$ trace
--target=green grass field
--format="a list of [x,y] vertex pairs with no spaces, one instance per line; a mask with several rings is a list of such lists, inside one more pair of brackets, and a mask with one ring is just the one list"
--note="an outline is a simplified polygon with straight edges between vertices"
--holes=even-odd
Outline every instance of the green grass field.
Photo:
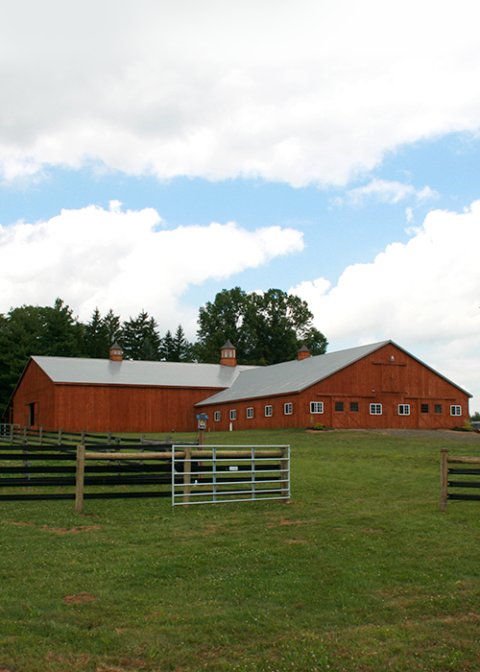
[[299,430],[207,435],[208,443],[290,443],[292,451],[292,503],[268,502],[172,508],[169,500],[86,500],[84,515],[75,516],[73,502],[0,503],[0,668],[20,672],[164,672],[297,671],[478,671],[480,665],[480,502],[449,503],[447,513],[439,513],[439,451],[447,446],[454,455],[480,455],[480,442],[394,437],[364,433],[328,432],[312,434]]

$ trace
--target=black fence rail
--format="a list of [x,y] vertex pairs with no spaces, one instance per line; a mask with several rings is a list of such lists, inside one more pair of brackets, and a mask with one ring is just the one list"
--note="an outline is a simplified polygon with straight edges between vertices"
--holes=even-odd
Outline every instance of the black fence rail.
[[[67,444],[55,445],[44,445],[0,445],[0,501],[59,500],[75,500],[78,483],[78,468],[77,447]],[[136,497],[170,497],[172,482],[172,458],[164,457],[163,453],[170,451],[172,446],[168,444],[154,446],[156,459],[152,460],[151,448],[140,444],[124,445],[123,448],[138,455],[138,459],[134,461],[122,459],[119,447],[95,445],[95,451],[103,456],[102,462],[92,462],[84,467],[83,486],[90,490],[82,495],[86,499],[106,499]],[[132,489],[132,485],[142,489]]]
[[[441,449],[440,472],[440,510],[445,512],[448,500],[471,501],[480,501],[480,465],[480,457],[454,457],[449,455],[448,449]],[[463,465],[452,467],[451,464]],[[461,476],[464,478],[451,478]]]
[[209,503],[267,498],[289,499],[290,493],[289,446],[231,447],[227,450],[200,446],[196,444],[184,444],[176,447],[173,443],[153,444],[98,445],[93,446],[63,444],[59,445],[0,444],[0,501],[75,500],[75,511],[82,513],[83,499],[145,498],[172,497],[172,504]]
[[84,430],[80,432],[69,432],[62,429],[55,431],[45,430],[41,427],[37,429],[10,424],[0,424],[0,444],[23,445],[59,446],[64,445],[98,445],[96,444],[116,445],[121,442],[121,438],[111,433],[103,434],[90,434]]

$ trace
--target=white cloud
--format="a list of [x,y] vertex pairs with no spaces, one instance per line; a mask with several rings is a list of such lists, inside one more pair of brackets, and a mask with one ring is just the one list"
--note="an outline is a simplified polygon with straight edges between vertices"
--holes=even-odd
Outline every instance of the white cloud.
[[407,244],[393,243],[370,264],[356,264],[346,269],[334,288],[323,278],[302,283],[291,291],[306,300],[315,316],[316,323],[333,345],[341,346],[391,339],[408,349],[457,383],[476,395],[475,402],[480,411],[480,265],[478,257],[480,246],[480,201],[475,201],[471,208],[462,214],[437,210],[428,214],[422,227],[412,230],[413,237]]
[[420,190],[416,190],[414,186],[396,181],[391,181],[375,178],[367,185],[352,189],[347,192],[348,200],[353,204],[361,204],[365,198],[372,197],[381,202],[393,204],[412,196],[416,196],[418,202],[423,202],[430,199],[438,198],[438,193],[434,190],[427,186]]
[[380,0],[339,0],[335,3],[322,3],[312,0],[227,3],[216,0],[167,2],[163,0],[81,0],[20,0],[4,4],[0,29],[0,72],[2,83],[0,114],[0,168],[6,179],[33,172],[46,164],[76,167],[91,160],[134,174],[154,174],[161,178],[184,175],[223,179],[244,175],[288,182],[297,186],[311,183],[340,185],[380,164],[384,153],[405,144],[457,131],[478,133],[480,114],[480,50],[477,28],[480,10],[471,0],[457,0],[454,11],[444,10],[431,0],[405,0],[401,6]]
[[181,305],[181,298],[190,285],[199,285],[209,279],[225,279],[250,268],[258,268],[275,257],[301,251],[304,246],[302,233],[294,229],[271,226],[250,232],[231,222],[224,224],[212,223],[208,226],[180,226],[173,230],[156,230],[161,219],[155,209],[149,208],[138,211],[122,211],[119,201],[112,201],[109,211],[93,206],[77,210],[63,210],[61,214],[47,221],[33,224],[21,222],[0,228],[0,311],[5,312],[12,307],[24,304],[52,305],[56,297],[60,296],[77,311],[82,321],[88,321],[96,305],[104,314],[110,307],[124,319],[136,315],[142,307],[157,319],[162,332],[181,322],[190,337],[194,336],[198,306],[190,307]]

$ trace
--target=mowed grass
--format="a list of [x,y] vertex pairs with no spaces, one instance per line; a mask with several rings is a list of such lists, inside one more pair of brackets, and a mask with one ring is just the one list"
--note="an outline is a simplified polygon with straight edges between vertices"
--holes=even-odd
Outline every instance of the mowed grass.
[[207,435],[207,443],[290,443],[292,451],[292,503],[262,502],[172,509],[170,500],[86,500],[84,515],[74,515],[73,502],[0,503],[0,667],[19,672],[246,671],[365,671],[398,670],[459,671],[480,669],[480,502],[449,503],[446,514],[438,512],[440,447],[448,447],[453,455],[480,455],[480,440],[463,442],[345,432],[308,433],[302,430]]

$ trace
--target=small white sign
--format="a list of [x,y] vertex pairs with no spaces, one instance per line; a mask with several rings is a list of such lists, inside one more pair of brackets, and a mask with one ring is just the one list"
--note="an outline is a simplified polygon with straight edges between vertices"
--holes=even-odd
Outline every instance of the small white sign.
[[229,466],[229,471],[238,471],[238,466]]

